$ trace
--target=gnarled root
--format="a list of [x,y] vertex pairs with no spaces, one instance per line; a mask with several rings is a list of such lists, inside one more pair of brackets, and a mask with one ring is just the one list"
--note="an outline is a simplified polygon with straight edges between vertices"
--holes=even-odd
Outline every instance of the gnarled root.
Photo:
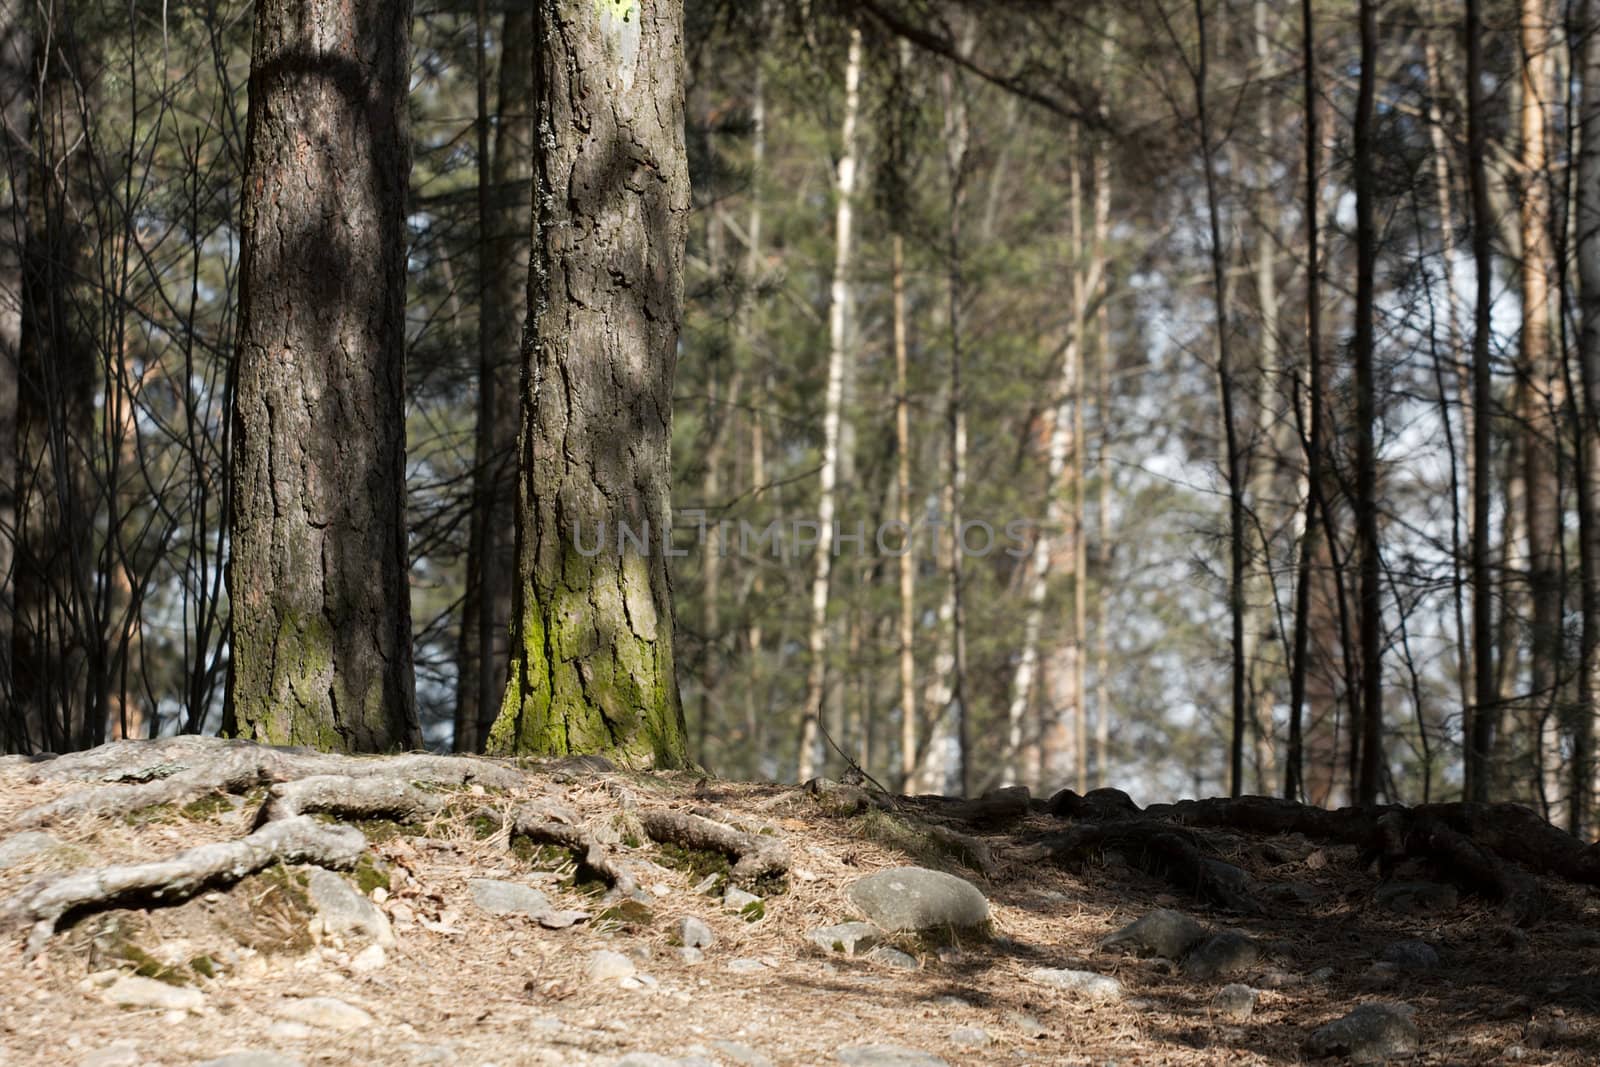
[[269,796],[258,813],[256,825],[304,814],[328,814],[349,818],[392,818],[405,823],[436,813],[443,807],[443,799],[417,788],[401,777],[377,776],[359,778],[342,775],[316,775],[273,785]]
[[582,826],[576,814],[563,806],[550,802],[537,802],[524,805],[512,813],[507,827],[510,837],[521,836],[535,842],[552,844],[571,849],[579,858],[580,864],[599,876],[611,886],[613,893],[626,896],[631,895],[637,890],[637,881],[630,870]]
[[1262,909],[1252,894],[1248,877],[1240,868],[1204,854],[1196,837],[1188,831],[1157,820],[1128,820],[1099,824],[1080,824],[1068,830],[1041,836],[1020,854],[1025,859],[1048,859],[1072,865],[1113,850],[1123,856],[1132,865],[1202,899],[1234,911],[1258,914]]
[[75,911],[102,908],[130,900],[182,901],[210,885],[233,882],[274,863],[313,863],[332,868],[351,868],[367,846],[366,837],[353,827],[323,824],[305,815],[271,822],[244,838],[194,847],[166,859],[145,863],[116,865],[74,872],[25,891],[7,904],[3,913],[31,924],[25,952],[31,957],[44,947],[62,919]]
[[646,833],[654,840],[694,849],[718,851],[736,860],[729,874],[733,881],[748,884],[767,876],[786,876],[792,863],[787,843],[773,836],[743,832],[725,824],[696,815],[673,811],[640,810],[637,815]]

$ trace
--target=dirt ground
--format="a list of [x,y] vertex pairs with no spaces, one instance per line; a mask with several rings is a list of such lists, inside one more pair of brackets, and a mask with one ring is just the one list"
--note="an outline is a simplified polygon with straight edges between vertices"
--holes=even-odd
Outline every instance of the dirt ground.
[[[510,809],[527,797],[555,798],[595,821],[613,818],[619,783],[642,805],[728,814],[785,839],[794,855],[787,891],[768,893],[759,918],[726,911],[717,897],[693,891],[703,872],[650,842],[620,844],[650,902],[601,913],[592,892],[571,882],[572,865],[548,850],[514,850],[463,804],[414,827],[365,826],[388,887],[374,890],[399,940],[376,968],[359,941],[313,935],[291,871],[275,868],[175,906],[84,914],[28,961],[16,926],[6,927],[0,983],[0,1064],[192,1064],[240,1051],[275,1052],[304,1063],[610,1064],[633,1052],[693,1063],[837,1064],[840,1050],[868,1043],[903,1045],[956,1064],[1276,1064],[1308,1062],[1301,1048],[1310,1030],[1371,999],[1410,1003],[1423,1038],[1415,1063],[1600,1064],[1600,910],[1595,889],[1552,883],[1558,906],[1548,920],[1518,931],[1469,894],[1450,912],[1418,919],[1376,907],[1377,872],[1359,867],[1356,850],[1292,837],[1211,836],[1222,856],[1248,871],[1273,906],[1253,917],[1217,913],[1110,855],[1078,871],[1014,858],[1021,841],[1062,824],[1043,812],[984,836],[1000,864],[991,879],[957,865],[891,815],[842,813],[795,788],[710,781],[691,775],[529,773],[523,794],[474,795],[474,803]],[[991,935],[889,942],[916,957],[917,970],[826,951],[807,940],[808,930],[857,918],[844,889],[865,874],[906,863],[942,867],[975,883],[991,901]],[[61,843],[0,869],[0,903],[40,880],[78,867],[146,860],[248,833],[259,796],[65,820],[41,827]],[[1243,976],[1195,981],[1164,960],[1139,960],[1095,947],[1106,934],[1160,906],[1184,911],[1215,929],[1239,929],[1265,946],[1264,959]],[[473,877],[521,881],[544,890],[557,906],[595,913],[565,930],[479,909],[467,887]],[[107,1004],[104,990],[116,974],[141,970],[204,995],[189,1010],[129,1009]],[[23,811],[82,787],[81,783],[34,782],[16,765],[0,771],[0,846]],[[330,996],[369,1013],[372,1023],[348,1031],[288,1022],[280,1014],[288,1001]],[[1098,971],[1123,983],[1121,1001],[1093,1001],[1028,978],[1040,966]],[[1439,950],[1441,966],[1414,972],[1372,967],[1387,944],[1420,938]],[[672,941],[677,919],[699,916],[716,934],[700,963],[683,962]],[[1244,981],[1260,992],[1253,1016],[1236,1023],[1214,1010],[1212,998],[1226,981]],[[631,980],[588,978],[589,956],[602,948],[634,956],[639,974]]]

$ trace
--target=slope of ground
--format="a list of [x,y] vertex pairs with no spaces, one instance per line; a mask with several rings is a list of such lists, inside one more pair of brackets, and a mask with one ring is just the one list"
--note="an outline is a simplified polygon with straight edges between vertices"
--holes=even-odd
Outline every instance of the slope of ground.
[[[262,806],[283,802],[281,763],[244,777],[171,790],[171,801],[145,808],[151,785],[184,782],[241,751],[238,747],[122,744],[98,762],[0,760],[0,926],[8,961],[0,976],[0,1063],[83,1065],[229,1063],[633,1064],[1272,1064],[1308,1062],[1311,1033],[1366,1001],[1408,1003],[1419,1035],[1416,1063],[1600,1063],[1600,912],[1593,887],[1545,878],[1546,906],[1512,926],[1503,902],[1444,890],[1424,864],[1380,874],[1357,846],[1294,835],[1184,829],[1244,895],[1225,906],[1135,845],[1109,843],[1062,865],[1048,835],[1093,822],[1083,809],[1068,818],[1011,796],[992,808],[872,796],[847,787],[821,791],[614,772],[587,763],[510,767],[448,783],[432,769],[409,770],[431,801],[403,818],[360,817],[368,851],[345,879],[375,902],[392,931],[344,929],[317,915],[308,868],[273,864],[153,903],[147,894],[73,908],[40,937],[35,906],[42,888],[71,871],[156,860],[205,843],[238,841],[267,822]],[[883,937],[890,951],[851,957],[807,937],[816,928],[859,919],[847,887],[874,871],[910,864],[944,869],[974,883],[990,901],[989,929]],[[1220,969],[1098,947],[1104,937],[1163,907],[1250,939],[1250,949]],[[761,904],[721,896],[738,851],[669,841],[671,820],[693,815],[726,829],[745,845],[788,849],[780,870],[733,867]],[[511,833],[528,809],[568,814],[585,841],[573,847]],[[1046,970],[1094,971],[1121,984],[1104,998],[1050,983]],[[539,890],[549,908],[503,911],[488,878]],[[703,920],[712,942],[696,952],[681,945],[683,918]],[[300,767],[313,774],[382,766],[372,760]],[[615,862],[625,881],[596,876],[589,859]]]

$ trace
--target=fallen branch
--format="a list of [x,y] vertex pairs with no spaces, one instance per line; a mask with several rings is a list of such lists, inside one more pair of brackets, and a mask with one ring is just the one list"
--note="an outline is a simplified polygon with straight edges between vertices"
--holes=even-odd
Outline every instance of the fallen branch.
[[324,824],[304,815],[273,822],[241,839],[198,846],[159,861],[109,866],[75,872],[25,891],[0,911],[31,925],[25,950],[29,958],[41,950],[65,916],[82,910],[103,908],[130,900],[181,901],[214,884],[233,882],[274,863],[312,863],[336,869],[352,868],[367,846],[366,837],[353,827]]

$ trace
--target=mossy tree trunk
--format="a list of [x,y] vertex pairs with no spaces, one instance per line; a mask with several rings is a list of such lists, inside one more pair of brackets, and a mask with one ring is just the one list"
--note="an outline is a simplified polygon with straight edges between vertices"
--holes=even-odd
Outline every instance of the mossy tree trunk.
[[243,224],[229,587],[233,613],[230,694],[224,731],[256,740],[355,751],[406,749],[420,744],[414,701],[404,498],[404,214],[410,168],[406,121],[411,3],[405,1],[263,0],[258,5],[251,75]]
[[[510,679],[488,746],[492,753],[605,753],[630,766],[682,764],[686,731],[674,673],[672,615],[665,546],[670,529],[670,425],[689,193],[683,122],[682,0],[539,0],[535,7],[534,108],[540,143],[535,162],[529,341],[525,347],[516,527],[517,569]],[[640,541],[620,536],[624,524]]]

